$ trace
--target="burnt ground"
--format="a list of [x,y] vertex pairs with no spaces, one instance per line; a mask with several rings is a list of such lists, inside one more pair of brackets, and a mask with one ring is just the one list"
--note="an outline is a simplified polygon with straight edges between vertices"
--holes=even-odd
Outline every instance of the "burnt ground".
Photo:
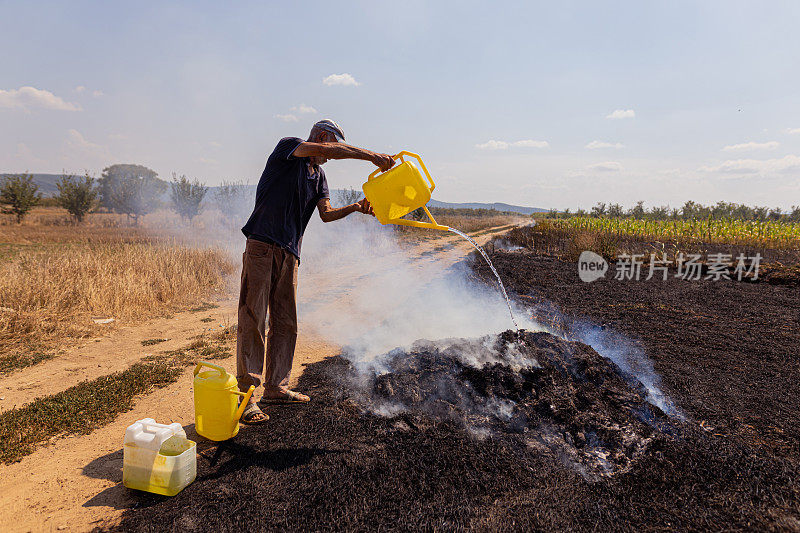
[[[581,282],[577,274],[577,264],[528,252],[495,252],[492,260],[510,292],[543,322],[567,322],[562,328],[602,329],[606,339],[635,344],[647,354],[671,399],[692,419],[727,437],[739,439],[767,456],[778,455],[800,462],[800,287],[783,284],[728,281],[687,281],[673,277],[663,280],[617,281],[610,272],[604,278],[591,283]],[[487,282],[495,280],[486,266],[476,261],[474,270]]]
[[[685,416],[668,416],[645,400],[648,390],[637,378],[581,342],[570,342],[545,333],[507,332],[498,337],[433,343],[421,341],[407,351],[396,351],[386,357],[379,373],[359,372],[340,356],[308,366],[298,385],[315,397],[310,405],[271,408],[269,425],[245,429],[234,440],[217,448],[206,445],[198,463],[198,480],[172,499],[139,493],[139,506],[125,513],[119,531],[344,530],[474,529],[485,530],[800,530],[800,454],[798,450],[798,289],[779,285],[727,282],[580,282],[575,264],[527,253],[494,253],[493,260],[515,298],[555,328],[580,339],[600,331],[606,348],[634,348],[651,359],[663,390]],[[475,270],[481,277],[492,275],[476,261]]]

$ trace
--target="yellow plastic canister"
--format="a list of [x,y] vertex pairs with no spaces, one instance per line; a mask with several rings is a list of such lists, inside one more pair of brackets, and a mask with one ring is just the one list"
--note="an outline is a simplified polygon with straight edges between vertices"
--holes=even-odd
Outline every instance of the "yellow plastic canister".
[[[246,393],[239,392],[236,378],[221,367],[207,362],[200,362],[194,370],[194,387],[195,429],[198,434],[211,440],[220,441],[230,439],[239,433],[239,420],[254,390],[252,385]],[[237,406],[237,400],[242,397],[241,403]]]

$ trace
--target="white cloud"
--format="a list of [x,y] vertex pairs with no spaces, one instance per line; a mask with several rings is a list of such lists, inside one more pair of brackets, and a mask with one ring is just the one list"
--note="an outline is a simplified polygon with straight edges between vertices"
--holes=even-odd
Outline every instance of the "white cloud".
[[70,111],[77,111],[81,108],[76,104],[68,102],[48,91],[34,88],[35,87],[25,86],[18,89],[4,90],[0,90],[0,108],[17,109],[22,109],[28,111],[35,108]]
[[70,129],[67,133],[67,139],[65,145],[68,151],[73,155],[91,156],[107,160],[111,158],[109,151],[105,146],[88,141],[81,133],[74,129]]
[[509,143],[502,141],[490,140],[485,143],[475,145],[477,149],[498,150],[504,150],[509,147]]
[[621,143],[612,143],[596,140],[594,140],[586,145],[585,148],[594,150],[595,149],[604,149],[609,148],[620,149],[625,146]]
[[298,119],[295,115],[291,114],[278,114],[274,117],[286,122],[296,122],[299,120]]
[[600,172],[618,172],[622,170],[622,166],[619,162],[613,161],[603,162],[594,164],[587,167],[589,171]]
[[546,141],[531,140],[529,139],[527,140],[523,140],[517,141],[512,143],[513,146],[520,147],[543,148],[548,148],[550,144]]
[[622,110],[624,109],[618,109],[609,114],[604,118],[611,119],[616,119],[635,118],[635,111],[632,109]]
[[765,143],[750,142],[737,144],[733,145],[729,145],[722,148],[723,151],[733,151],[756,150],[772,150],[778,147],[779,143],[775,141],[763,142]]
[[800,128],[790,128],[785,131],[789,134],[800,134]]
[[198,159],[198,163],[199,162],[206,165],[217,165],[218,161],[216,159],[210,158],[206,158],[202,157]]
[[104,92],[101,90],[95,90],[92,92],[92,96],[95,97],[95,98],[104,96]]
[[337,85],[348,86],[357,86],[361,85],[351,74],[347,73],[341,74],[332,74],[322,79],[324,85],[331,86]]
[[109,139],[116,140],[124,140],[128,138],[128,136],[124,134],[118,133],[108,134]]
[[513,142],[494,140],[490,140],[484,143],[475,145],[476,148],[484,150],[504,150],[510,147],[520,147],[541,148],[545,148],[549,147],[549,143],[546,141],[528,140],[521,140]]
[[317,110],[313,107],[305,104],[301,104],[290,108],[290,111],[302,114],[313,113],[317,113]]
[[80,93],[84,92],[86,89],[86,87],[81,85],[77,86],[76,86],[74,90],[75,92]]
[[219,148],[222,147],[222,144],[216,141],[209,141],[209,145],[215,148]]
[[718,173],[732,175],[764,175],[776,173],[781,173],[800,170],[800,156],[792,155],[788,155],[781,158],[776,158],[763,160],[749,159],[727,160],[716,166],[703,166],[698,169],[704,172]]

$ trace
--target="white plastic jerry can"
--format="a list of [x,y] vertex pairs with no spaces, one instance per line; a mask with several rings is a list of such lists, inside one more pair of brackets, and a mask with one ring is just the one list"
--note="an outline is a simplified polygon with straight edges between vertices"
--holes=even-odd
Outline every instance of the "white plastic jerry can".
[[133,423],[126,429],[123,447],[123,483],[125,487],[173,497],[196,478],[196,443],[186,438],[185,432],[179,423],[159,424],[149,417]]

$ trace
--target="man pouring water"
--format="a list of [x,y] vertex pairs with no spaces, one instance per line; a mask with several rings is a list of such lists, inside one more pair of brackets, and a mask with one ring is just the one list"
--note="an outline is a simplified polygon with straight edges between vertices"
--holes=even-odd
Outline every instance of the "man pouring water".
[[[296,296],[299,259],[302,237],[315,208],[324,222],[332,222],[355,212],[374,214],[367,199],[339,208],[331,207],[327,179],[321,167],[328,159],[358,159],[371,162],[384,171],[392,167],[394,162],[391,156],[348,145],[341,128],[332,120],[321,120],[312,127],[308,140],[292,137],[282,138],[269,157],[257,187],[254,211],[242,230],[247,238],[243,261],[238,311],[237,344],[237,376],[239,389],[244,392],[251,386],[264,386],[262,400],[257,403],[252,399],[242,414],[242,422],[252,424],[265,422],[268,418],[258,404],[309,402],[309,397],[288,387],[297,336]],[[268,332],[265,337],[267,315],[269,319]]]

